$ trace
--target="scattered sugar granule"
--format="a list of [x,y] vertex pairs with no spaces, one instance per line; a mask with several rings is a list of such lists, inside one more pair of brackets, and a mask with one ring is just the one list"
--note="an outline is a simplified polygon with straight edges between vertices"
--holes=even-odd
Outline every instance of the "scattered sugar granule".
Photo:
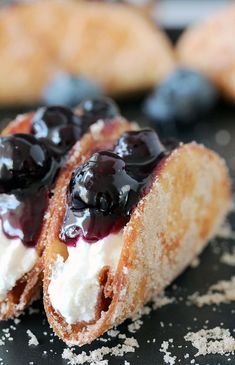
[[22,321],[18,318],[14,318],[13,320],[15,324],[16,325],[17,325]]
[[129,325],[128,326],[128,330],[130,333],[134,333],[138,331],[141,327],[143,323],[143,321],[139,319],[138,319]]
[[195,356],[210,354],[234,354],[235,348],[235,339],[231,335],[229,329],[225,329],[220,327],[214,327],[216,328],[206,330],[202,329],[196,332],[190,332],[183,338],[187,341],[190,341],[192,344],[198,351]]
[[127,353],[134,352],[140,346],[135,338],[131,337],[132,338],[126,338],[123,343],[113,347],[108,347],[104,346],[98,349],[89,352],[88,354],[84,351],[79,354],[74,353],[75,348],[68,348],[64,349],[62,356],[63,359],[68,360],[68,364],[73,365],[79,365],[87,363],[94,365],[108,365],[108,361],[104,360],[104,356],[108,355],[121,357]]
[[120,332],[121,331],[111,329],[107,331],[108,336],[113,337],[117,337],[117,336]]
[[118,337],[120,339],[125,339],[126,337],[126,335],[124,334],[119,334]]
[[234,276],[229,280],[225,281],[227,280],[220,281],[210,287],[207,293],[203,295],[199,295],[198,293],[194,293],[194,294],[188,297],[189,301],[199,307],[201,307],[204,305],[217,304],[224,303],[228,303],[235,300],[235,276]]
[[222,226],[220,226],[217,232],[217,236],[221,238],[235,238],[235,232],[233,231],[231,226],[229,222],[225,222]]
[[195,257],[191,264],[191,266],[190,264],[191,268],[197,268],[200,264],[200,260],[197,256],[196,259]]
[[163,358],[165,363],[170,365],[174,365],[176,362],[176,358],[177,360],[176,356],[172,356],[170,351],[168,350],[169,346],[169,342],[172,343],[172,339],[168,340],[170,341],[163,341],[161,345],[160,352],[162,352],[164,353],[164,357]]
[[173,303],[175,300],[175,298],[170,298],[166,296],[164,292],[163,292],[157,296],[153,299],[153,308],[154,310],[162,307],[169,304]]
[[130,365],[130,362],[129,362],[125,360],[124,365]]
[[141,327],[143,325],[143,321],[141,319],[142,316],[147,315],[150,313],[152,308],[146,305],[142,308],[131,318],[130,318],[132,322],[129,326],[128,324],[128,331],[132,333],[134,333],[138,331]]
[[26,330],[28,337],[29,335],[29,340],[28,342],[29,346],[35,346],[39,345],[39,343],[36,337],[32,332],[32,331],[28,329],[27,332]]
[[221,262],[231,266],[235,266],[235,247],[234,247],[231,253],[224,253],[221,257]]

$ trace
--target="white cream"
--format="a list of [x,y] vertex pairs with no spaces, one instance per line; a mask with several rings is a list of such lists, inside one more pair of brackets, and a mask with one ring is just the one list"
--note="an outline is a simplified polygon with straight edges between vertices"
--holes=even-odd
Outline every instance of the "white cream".
[[36,248],[29,248],[23,245],[22,241],[19,239],[10,239],[5,236],[0,228],[0,300],[4,300],[9,290],[11,290],[15,285],[18,279],[19,279],[33,267],[36,262],[37,258]]
[[94,319],[95,315],[95,309],[100,287],[98,278],[101,270],[104,266],[110,266],[111,270],[115,273],[120,256],[123,244],[123,232],[116,234],[112,234],[92,244],[88,243],[82,239],[78,241],[76,247],[68,247],[68,259],[64,262],[62,256],[58,255],[57,259],[52,269],[52,275],[50,284],[48,289],[50,300],[52,305],[65,319],[68,324],[84,321],[90,321]]

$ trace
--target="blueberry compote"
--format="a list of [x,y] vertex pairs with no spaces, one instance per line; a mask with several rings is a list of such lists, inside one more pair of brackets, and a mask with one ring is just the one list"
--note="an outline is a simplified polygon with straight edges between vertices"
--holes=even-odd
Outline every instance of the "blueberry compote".
[[0,211],[2,222],[2,228],[7,237],[12,238],[20,238],[25,245],[29,246],[33,246],[36,242],[41,226],[44,213],[47,206],[49,194],[48,188],[53,182],[58,166],[58,164],[51,156],[45,145],[31,135],[23,134],[16,134],[9,136],[0,138]]
[[119,139],[111,151],[100,151],[95,153],[81,166],[73,173],[68,190],[67,197],[68,204],[60,234],[60,239],[71,245],[76,245],[79,236],[91,243],[101,239],[111,233],[119,231],[128,221],[133,210],[142,196],[146,193],[152,183],[155,169],[161,159],[168,153],[160,142],[156,133],[151,128],[139,131],[132,131],[124,133]]
[[47,145],[50,150],[53,151],[55,156],[59,156],[64,155],[81,136],[81,121],[80,117],[74,114],[72,110],[66,107],[58,106],[41,107],[35,114],[32,121],[32,134],[37,138],[44,141]]
[[[51,194],[51,189],[59,169],[63,163],[65,155],[72,146],[88,129],[91,124],[100,118],[105,119],[118,115],[118,109],[114,113],[115,105],[105,98],[100,98],[99,103],[95,102],[96,107],[86,113],[85,107],[81,105],[83,112],[80,116],[68,108],[60,106],[52,106],[39,108],[33,117],[31,134],[15,134],[5,137],[0,137],[0,217],[2,221],[2,229],[6,236],[10,238],[20,238],[26,246],[34,246],[40,233],[44,214],[47,207],[49,198]],[[94,104],[92,99],[90,99],[91,104]]]
[[98,96],[94,98],[87,98],[82,101],[78,107],[76,111],[83,121],[82,125],[85,126],[89,125],[89,126],[94,123],[98,120],[103,119],[107,120],[112,119],[119,115],[120,115],[120,113],[119,109],[116,104],[113,100],[107,97],[102,96],[98,97]]

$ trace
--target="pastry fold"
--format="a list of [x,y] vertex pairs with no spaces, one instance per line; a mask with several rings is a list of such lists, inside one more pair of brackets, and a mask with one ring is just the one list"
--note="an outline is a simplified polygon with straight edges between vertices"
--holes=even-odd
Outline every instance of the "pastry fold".
[[0,9],[0,77],[1,81],[0,90],[0,105],[30,104],[41,100],[43,91],[50,80],[59,72],[83,76],[96,82],[110,95],[119,95],[141,91],[152,87],[168,74],[174,65],[174,54],[173,49],[165,34],[139,11],[127,5],[67,0],[63,1],[55,0],[38,0],[30,3],[26,2]]
[[[59,238],[59,234],[66,208],[66,193],[72,172],[84,162],[94,150],[100,149],[96,139],[91,134],[75,147],[70,159],[58,178],[55,190],[55,194],[50,205],[50,226],[45,239],[44,264],[44,304],[49,322],[56,334],[67,343],[80,346],[89,343],[113,326],[119,324],[132,315],[174,280],[205,247],[209,239],[214,236],[230,207],[230,182],[227,168],[223,160],[215,153],[201,145],[195,143],[181,144],[168,155],[164,157],[157,166],[155,179],[150,190],[139,202],[123,230],[121,251],[116,271],[112,272],[109,267],[104,267],[99,274],[100,293],[97,299],[95,319],[89,322],[82,322],[68,323],[58,310],[54,309],[50,300],[49,289],[53,273],[53,269],[59,256],[66,262],[68,255],[68,248]],[[131,128],[123,124],[115,127],[105,126],[99,133],[99,140],[105,144],[120,137],[125,130]],[[79,282],[82,278],[74,277]]]

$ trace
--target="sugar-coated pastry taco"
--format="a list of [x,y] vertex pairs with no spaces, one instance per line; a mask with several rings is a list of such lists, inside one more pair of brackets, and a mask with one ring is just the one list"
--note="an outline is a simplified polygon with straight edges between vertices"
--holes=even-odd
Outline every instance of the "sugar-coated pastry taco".
[[111,95],[120,95],[128,93],[137,92],[150,88],[160,81],[172,69],[174,62],[174,53],[171,45],[165,34],[138,10],[123,4],[116,4],[67,0],[38,0],[31,2],[25,2],[0,9],[0,77],[1,81],[0,90],[0,104],[27,104],[37,102],[42,98],[43,91],[53,77],[61,72],[86,77],[94,81],[103,88],[105,92]]
[[3,131],[0,140],[0,271],[0,319],[5,319],[21,313],[23,309],[39,295],[41,285],[43,242],[50,223],[47,211],[49,201],[53,193],[53,188],[59,171],[63,166],[74,143],[81,139],[88,131],[90,126],[99,119],[107,120],[120,114],[115,104],[108,98],[86,99],[75,111],[61,106],[42,107],[35,112],[20,116]]
[[90,134],[73,149],[73,153],[58,178],[55,189],[55,193],[50,205],[50,225],[46,236],[44,256],[44,304],[49,322],[56,334],[68,344],[82,345],[92,341],[111,327],[120,323],[132,315],[165,287],[188,266],[194,257],[200,253],[225,217],[230,205],[230,181],[225,163],[216,153],[194,142],[187,144],[161,143],[156,133],[150,129],[139,129],[134,125],[126,131],[126,126],[112,125],[100,126],[95,135]]
[[234,42],[235,34],[235,5],[229,5],[209,17],[201,22],[191,27],[184,32],[179,40],[176,51],[177,51],[177,57],[180,64],[199,70],[209,77],[216,84],[223,94],[226,97],[234,101],[235,99],[235,54]]

